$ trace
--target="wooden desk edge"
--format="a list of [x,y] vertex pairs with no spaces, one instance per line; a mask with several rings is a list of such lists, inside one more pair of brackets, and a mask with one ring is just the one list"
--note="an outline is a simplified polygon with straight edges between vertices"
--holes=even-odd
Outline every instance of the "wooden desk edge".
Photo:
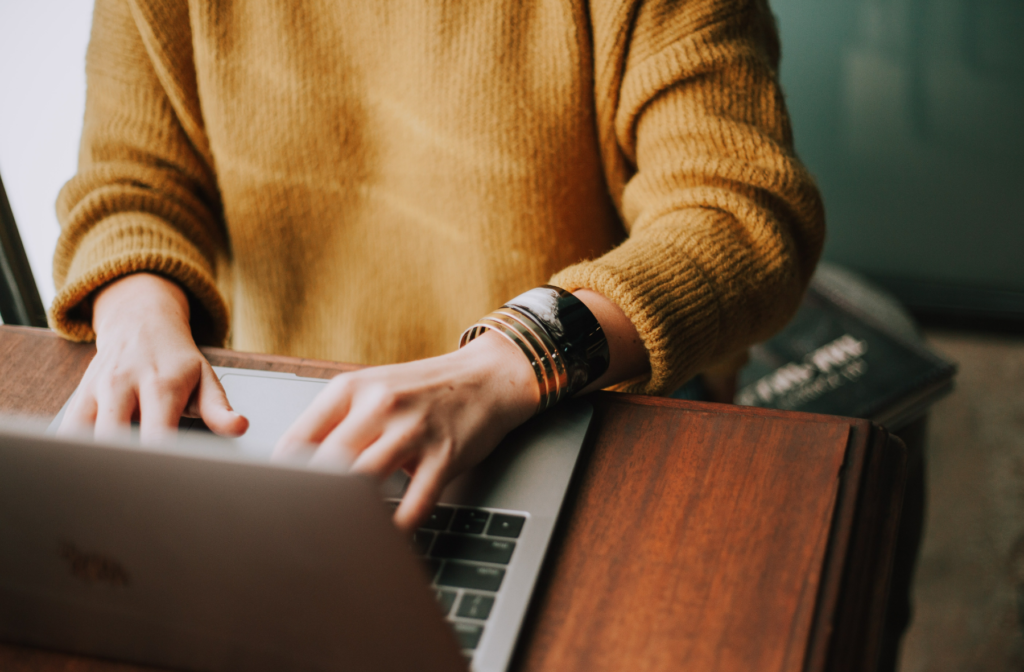
[[[906,473],[906,450],[900,441],[866,420],[634,395],[600,391],[595,396],[595,404],[616,403],[668,407],[695,412],[721,413],[726,407],[732,414],[818,423],[840,423],[850,426],[850,435],[840,488],[836,502],[803,669],[812,672],[823,670],[872,669],[880,641],[892,559]],[[284,371],[306,376],[326,378],[362,367],[329,361],[240,352],[204,346],[203,351],[212,364],[271,371]],[[7,331],[37,338],[61,340],[59,336],[45,329],[0,324],[0,333]]]
[[850,441],[842,472],[847,476],[841,482],[820,583],[821,587],[804,666],[805,672],[871,670],[876,668],[882,640],[893,559],[907,473],[907,451],[902,441],[883,428],[866,421],[851,423]]

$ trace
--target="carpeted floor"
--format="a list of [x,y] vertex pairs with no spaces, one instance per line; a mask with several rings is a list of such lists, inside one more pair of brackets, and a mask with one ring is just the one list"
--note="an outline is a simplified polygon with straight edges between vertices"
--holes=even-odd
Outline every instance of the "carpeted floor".
[[903,646],[900,672],[998,672],[1024,669],[1024,337],[996,336],[934,330],[927,333],[930,344],[960,364],[956,390],[935,406],[930,416],[927,452],[927,510],[923,545],[914,582],[915,616]]

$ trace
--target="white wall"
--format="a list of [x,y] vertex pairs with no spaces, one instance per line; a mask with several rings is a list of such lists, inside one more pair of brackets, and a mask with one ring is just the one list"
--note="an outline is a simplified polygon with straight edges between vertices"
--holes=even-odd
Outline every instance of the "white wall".
[[84,59],[91,22],[93,0],[0,0],[0,172],[44,305],[48,306],[55,294],[51,273],[53,252],[59,231],[54,205],[59,189],[75,172],[84,108],[85,88]]

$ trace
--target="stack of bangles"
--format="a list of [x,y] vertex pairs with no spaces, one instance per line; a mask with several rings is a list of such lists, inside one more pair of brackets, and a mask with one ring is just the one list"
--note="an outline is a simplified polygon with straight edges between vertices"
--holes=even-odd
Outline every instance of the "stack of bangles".
[[462,334],[459,347],[463,347],[487,330],[493,330],[517,345],[529,361],[537,378],[540,394],[538,413],[579,392],[607,371],[610,357],[607,340],[599,323],[587,306],[572,294],[558,287],[547,285],[527,291],[506,304],[501,308],[485,316]]

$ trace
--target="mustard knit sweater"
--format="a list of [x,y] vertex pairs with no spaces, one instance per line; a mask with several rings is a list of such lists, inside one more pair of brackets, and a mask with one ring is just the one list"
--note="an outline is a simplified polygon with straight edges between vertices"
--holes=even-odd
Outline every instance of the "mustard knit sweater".
[[97,0],[87,63],[88,95],[78,174],[62,189],[57,207],[62,229],[53,267],[58,292],[50,311],[51,326],[70,339],[90,340],[89,301],[98,287],[128,273],[146,270],[174,279],[190,293],[195,332],[238,349],[379,365],[453,351],[462,330],[515,295],[547,281],[568,289],[591,288],[616,302],[637,327],[651,358],[652,374],[633,388],[660,394],[781,327],[795,309],[823,246],[823,210],[814,183],[794,155],[789,123],[776,75],[779,43],[764,0],[532,0],[245,0]]

